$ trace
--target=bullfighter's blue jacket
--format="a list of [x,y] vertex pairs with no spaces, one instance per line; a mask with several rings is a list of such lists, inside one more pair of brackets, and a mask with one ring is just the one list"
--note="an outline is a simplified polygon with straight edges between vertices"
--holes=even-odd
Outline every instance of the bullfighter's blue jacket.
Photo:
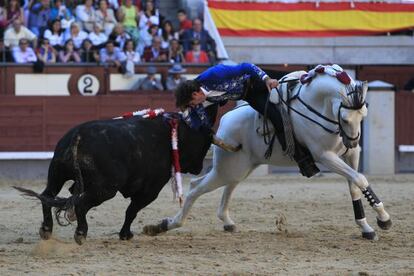
[[204,107],[209,104],[223,102],[229,100],[240,100],[243,96],[243,87],[246,80],[252,77],[264,80],[268,77],[266,73],[254,64],[246,63],[243,63],[233,66],[221,64],[211,67],[202,73],[195,79],[200,85],[202,91],[207,95],[207,102],[199,105],[184,112],[183,117],[189,126],[195,129],[199,129],[201,127],[211,127],[211,124],[205,112]]

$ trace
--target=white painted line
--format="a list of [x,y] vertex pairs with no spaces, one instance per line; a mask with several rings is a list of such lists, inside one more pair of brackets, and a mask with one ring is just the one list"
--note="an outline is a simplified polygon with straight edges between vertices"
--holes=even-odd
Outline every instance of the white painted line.
[[0,152],[0,160],[48,160],[53,158],[54,152]]
[[414,145],[399,145],[399,152],[414,152]]

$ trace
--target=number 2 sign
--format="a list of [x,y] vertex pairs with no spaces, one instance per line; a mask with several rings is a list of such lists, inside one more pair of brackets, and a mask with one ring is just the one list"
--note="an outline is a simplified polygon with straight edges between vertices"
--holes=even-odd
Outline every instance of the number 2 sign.
[[78,80],[77,85],[79,93],[83,95],[84,96],[94,96],[98,93],[100,86],[99,81],[94,75],[90,74],[83,74]]

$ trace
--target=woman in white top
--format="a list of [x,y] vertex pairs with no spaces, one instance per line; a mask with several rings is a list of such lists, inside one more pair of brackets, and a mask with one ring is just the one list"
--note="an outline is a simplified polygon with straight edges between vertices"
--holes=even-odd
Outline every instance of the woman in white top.
[[95,24],[93,30],[88,36],[94,46],[99,47],[103,46],[108,39],[108,36],[102,32],[101,26],[97,24]]
[[63,31],[61,27],[61,23],[60,20],[56,19],[52,21],[50,25],[50,29],[47,29],[44,33],[44,38],[48,39],[49,42],[51,46],[57,50],[59,50],[63,47],[64,43]]
[[69,40],[70,39],[72,39],[75,47],[77,49],[81,48],[82,43],[84,39],[88,37],[88,34],[84,31],[80,30],[80,28],[78,24],[74,22],[74,23],[71,24],[69,32],[68,31],[65,35],[65,42]]
[[172,24],[171,21],[167,20],[165,20],[162,26],[161,33],[162,42],[161,45],[162,48],[168,49],[170,45],[170,41],[174,39],[179,39],[178,34],[179,33],[175,32]]
[[140,55],[135,49],[135,44],[133,40],[131,39],[130,39],[125,42],[124,51],[125,56],[126,54],[127,60],[127,61],[131,61],[135,64],[137,64],[139,63],[141,59]]
[[117,23],[117,21],[115,17],[114,12],[111,8],[108,8],[108,5],[106,0],[100,0],[99,3],[99,8],[96,12],[96,21],[100,26],[102,30],[104,30],[105,34],[108,35],[111,33],[114,27]]
[[160,21],[159,17],[159,13],[157,9],[155,7],[153,2],[148,0],[146,3],[144,11],[141,12],[139,24],[139,29],[142,30],[148,30],[150,26],[155,25],[159,25]]

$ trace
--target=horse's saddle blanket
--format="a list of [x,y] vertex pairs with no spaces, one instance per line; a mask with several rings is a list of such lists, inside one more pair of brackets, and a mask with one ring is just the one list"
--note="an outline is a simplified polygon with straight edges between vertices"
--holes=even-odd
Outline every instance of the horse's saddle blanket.
[[[300,77],[308,72],[305,71],[297,71],[286,75],[280,79],[284,81],[291,80],[296,80],[298,81],[287,82],[281,83],[278,87],[281,96],[280,98],[279,94],[276,89],[272,89],[269,100],[271,102],[268,104],[276,104],[278,108],[284,108],[287,112],[287,106],[281,102],[281,97],[285,102],[289,102],[290,99],[294,96],[299,83]],[[260,135],[268,134],[264,128],[263,130],[263,122],[264,118],[261,114],[257,112],[255,118],[254,124],[256,132]],[[268,131],[271,135],[274,131],[273,125],[269,119],[268,126]]]

